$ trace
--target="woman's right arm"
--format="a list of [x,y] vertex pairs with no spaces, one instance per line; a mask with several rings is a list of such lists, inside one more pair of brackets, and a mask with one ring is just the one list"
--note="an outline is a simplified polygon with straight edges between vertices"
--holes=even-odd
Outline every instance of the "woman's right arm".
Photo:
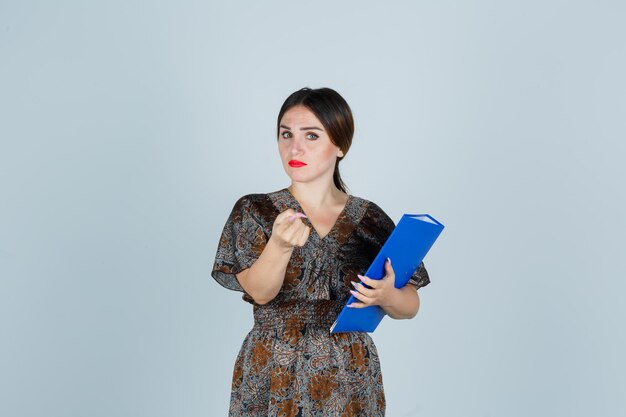
[[278,215],[274,222],[271,236],[259,257],[250,267],[235,275],[243,288],[254,300],[258,304],[266,304],[276,297],[282,286],[288,264],[295,246],[303,246],[310,235],[310,228],[303,223],[299,218],[295,217],[296,213],[293,209],[288,209]]

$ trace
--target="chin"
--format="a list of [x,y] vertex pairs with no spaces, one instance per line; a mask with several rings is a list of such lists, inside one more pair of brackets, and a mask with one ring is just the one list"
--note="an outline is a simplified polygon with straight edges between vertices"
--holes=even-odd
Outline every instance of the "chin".
[[293,183],[294,182],[306,182],[310,181],[315,178],[311,175],[307,175],[300,172],[287,172],[287,174]]
[[[314,181],[319,180],[328,173],[324,171],[320,171],[312,172],[312,170],[303,171],[298,169],[294,169],[288,166],[285,170],[286,173],[292,182],[296,182],[305,183]],[[329,176],[331,183],[332,181],[332,170]]]
[[291,181],[294,182],[307,182],[308,180],[307,178],[301,175],[288,175]]

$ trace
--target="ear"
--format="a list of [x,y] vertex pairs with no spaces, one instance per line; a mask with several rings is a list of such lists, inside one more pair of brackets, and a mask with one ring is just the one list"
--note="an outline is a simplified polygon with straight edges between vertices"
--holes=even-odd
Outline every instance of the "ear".
[[337,156],[338,157],[343,157],[344,155],[343,151],[340,149],[338,149]]

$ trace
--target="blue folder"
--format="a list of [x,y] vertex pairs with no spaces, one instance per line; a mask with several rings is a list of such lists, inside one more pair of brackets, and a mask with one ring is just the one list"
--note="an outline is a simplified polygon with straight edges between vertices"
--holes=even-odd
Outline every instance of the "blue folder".
[[[400,288],[406,285],[444,228],[442,224],[428,214],[404,214],[382,247],[372,263],[364,275],[373,279],[381,279],[384,275],[384,263],[388,256],[391,260],[395,275],[395,287]],[[345,306],[330,329],[331,333],[356,331],[365,332],[373,332],[387,313],[379,306],[370,306],[363,308],[352,308]],[[359,300],[351,296],[346,305]]]

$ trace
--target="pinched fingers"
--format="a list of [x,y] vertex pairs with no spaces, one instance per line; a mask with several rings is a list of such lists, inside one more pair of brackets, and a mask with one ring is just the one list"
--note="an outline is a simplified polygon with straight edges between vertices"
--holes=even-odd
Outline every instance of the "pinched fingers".
[[310,232],[310,227],[306,226],[301,220],[297,221],[295,220],[308,217],[303,213],[297,212],[288,218],[288,222],[295,223],[295,226],[290,227],[294,229],[293,234],[293,239],[295,239],[294,246],[304,246],[309,236]]
[[288,217],[288,219],[291,223],[292,222],[297,218],[307,218],[307,216],[303,213],[297,212],[291,216]]
[[300,247],[304,246],[310,234],[311,228],[305,225],[304,226],[304,227],[301,235],[299,239],[296,244],[296,246],[300,246]]
[[295,220],[302,218],[308,218],[304,213],[298,212],[292,209],[287,209],[278,215],[275,220],[275,224],[282,227],[284,230],[289,229],[293,225],[295,225],[302,222]]
[[273,233],[279,240],[283,242],[282,244],[288,247],[299,246],[303,246],[308,238],[310,232],[309,227],[304,224],[301,219],[306,217],[303,213],[299,213],[292,209],[287,209],[278,215],[275,220]]
[[289,219],[295,215],[296,211],[290,208],[289,208],[278,214],[274,221],[275,226],[276,225],[281,225],[290,224]]
[[284,231],[284,239],[288,242],[293,246],[303,246],[308,238],[310,231],[309,227],[307,226],[299,220],[295,220],[293,224],[288,227],[288,229]]

